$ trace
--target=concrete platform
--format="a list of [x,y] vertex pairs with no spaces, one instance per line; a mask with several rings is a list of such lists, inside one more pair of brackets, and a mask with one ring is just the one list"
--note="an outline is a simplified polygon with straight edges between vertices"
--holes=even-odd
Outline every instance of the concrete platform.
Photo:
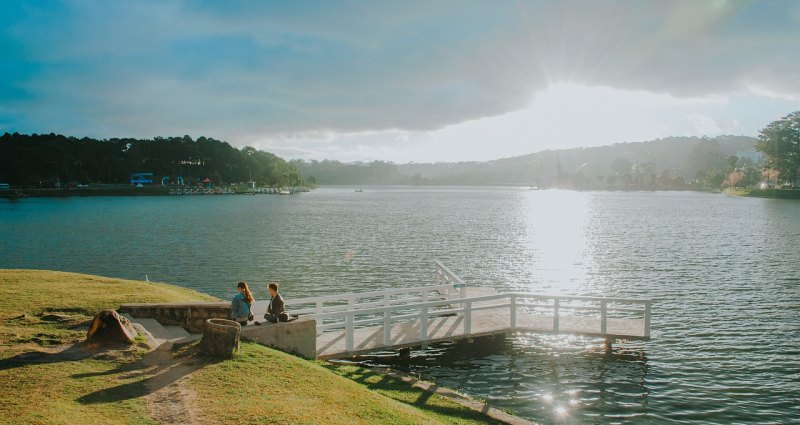
[[251,324],[241,328],[241,337],[261,344],[270,347],[308,359],[316,359],[316,321],[309,317],[301,317],[290,322],[268,323],[263,323],[259,325]]

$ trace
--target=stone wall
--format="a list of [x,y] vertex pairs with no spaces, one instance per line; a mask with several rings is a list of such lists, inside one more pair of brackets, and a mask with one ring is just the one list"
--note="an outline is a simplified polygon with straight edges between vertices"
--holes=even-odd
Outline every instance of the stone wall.
[[206,319],[217,318],[230,319],[231,310],[229,302],[196,302],[194,303],[171,303],[149,304],[125,304],[120,307],[119,311],[123,313],[127,313],[136,318],[153,318],[163,325],[170,326],[180,326],[191,333],[202,333],[204,325]]
[[312,317],[301,317],[296,320],[290,322],[273,324],[269,323],[263,323],[260,325],[249,325],[241,329],[241,337],[303,358],[310,359],[316,359],[316,321]]

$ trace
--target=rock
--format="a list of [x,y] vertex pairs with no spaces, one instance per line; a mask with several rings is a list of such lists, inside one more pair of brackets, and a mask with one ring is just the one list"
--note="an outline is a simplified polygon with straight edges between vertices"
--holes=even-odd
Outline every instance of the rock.
[[158,347],[159,344],[151,333],[139,323],[133,323],[133,327],[137,332],[139,336],[143,337],[149,349],[152,350]]
[[241,330],[241,325],[237,322],[225,319],[208,319],[205,323],[203,334],[200,344],[200,352],[204,354],[228,358],[232,357],[233,353],[238,350]]
[[87,334],[87,342],[112,342],[133,343],[138,333],[129,320],[121,316],[114,310],[103,310],[96,315],[92,321]]

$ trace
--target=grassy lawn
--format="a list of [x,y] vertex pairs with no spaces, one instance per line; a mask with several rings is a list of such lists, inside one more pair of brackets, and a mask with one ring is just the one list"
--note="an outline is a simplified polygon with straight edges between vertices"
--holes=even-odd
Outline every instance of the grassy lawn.
[[399,380],[354,367],[337,366],[306,361],[253,343],[243,343],[241,352],[232,360],[208,365],[192,375],[190,382],[206,407],[200,418],[203,423],[233,423],[249,417],[246,423],[337,424],[479,424],[495,423],[482,415],[444,398],[412,387]]
[[[140,346],[105,352],[85,350],[83,345],[67,345],[84,339],[89,319],[99,310],[130,302],[163,302],[217,300],[212,297],[174,286],[69,273],[23,270],[0,270],[0,382],[4,383],[0,397],[0,424],[155,424],[148,411],[147,396],[178,379],[193,396],[188,403],[198,423],[321,424],[470,424],[496,423],[440,396],[424,392],[400,381],[359,368],[306,361],[257,344],[244,342],[241,351],[231,360],[221,361],[198,356],[196,345],[178,347],[171,353],[166,353],[167,363],[153,363],[153,356]],[[167,371],[179,369],[169,362],[190,367],[191,373],[166,379]],[[67,351],[55,353],[69,346]]]
[[724,193],[737,196],[754,197],[766,198],[789,199],[800,199],[800,190],[794,189],[754,189],[731,188],[725,189]]
[[[118,370],[123,363],[89,358],[75,361],[61,361],[49,363],[22,363],[0,360],[0,380],[4,383],[0,403],[0,422],[6,424],[154,424],[149,418],[142,398],[125,398],[121,392],[135,388],[143,388],[143,376],[119,373]],[[77,401],[80,397],[110,388],[118,388],[116,392],[121,400],[113,403],[95,403]]]
[[380,394],[403,403],[417,407],[445,424],[473,424],[500,423],[491,421],[483,415],[463,407],[447,398],[412,386],[398,378],[385,375],[369,369],[351,365],[324,363],[323,367],[339,375],[355,381]]
[[[0,381],[3,385],[0,401],[0,422],[11,424],[151,424],[142,398],[128,397],[121,393],[142,392],[145,374],[137,373],[128,367],[140,358],[144,350],[135,348],[113,358],[80,354],[65,356],[42,354],[36,361],[26,362],[23,352],[51,348],[56,345],[80,341],[85,337],[89,322],[95,313],[106,308],[117,309],[120,304],[130,302],[210,301],[217,299],[201,293],[169,285],[100,277],[73,273],[30,270],[0,270]],[[102,394],[116,402],[106,404],[100,399],[80,399],[88,394]]]
[[46,345],[61,344],[84,339],[89,320],[102,309],[117,309],[122,303],[189,301],[219,301],[213,297],[187,289],[165,284],[109,278],[73,273],[31,270],[0,270],[0,359],[17,350],[14,346],[27,343]]

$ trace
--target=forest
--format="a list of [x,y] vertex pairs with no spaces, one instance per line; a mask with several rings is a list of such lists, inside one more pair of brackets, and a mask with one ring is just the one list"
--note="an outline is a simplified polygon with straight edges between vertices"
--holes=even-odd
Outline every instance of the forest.
[[195,184],[207,179],[216,185],[254,180],[259,186],[302,186],[304,182],[295,166],[273,154],[248,147],[238,149],[225,142],[201,136],[195,140],[188,136],[178,137],[156,137],[152,139],[116,138],[101,140],[85,137],[80,139],[56,134],[31,134],[5,133],[0,138],[0,180],[17,188],[48,188],[71,185],[114,184],[118,185],[129,184],[131,173],[154,173],[154,183],[169,185],[180,183]]

